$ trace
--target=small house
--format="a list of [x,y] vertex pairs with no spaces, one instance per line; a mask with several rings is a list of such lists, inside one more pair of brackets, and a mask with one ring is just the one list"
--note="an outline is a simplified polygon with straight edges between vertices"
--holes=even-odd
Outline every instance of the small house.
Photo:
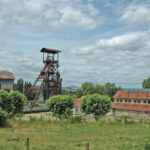
[[8,72],[6,72],[2,71],[1,73],[0,71],[0,90],[6,90],[8,92],[12,91],[14,86],[14,79],[15,79],[12,73]]

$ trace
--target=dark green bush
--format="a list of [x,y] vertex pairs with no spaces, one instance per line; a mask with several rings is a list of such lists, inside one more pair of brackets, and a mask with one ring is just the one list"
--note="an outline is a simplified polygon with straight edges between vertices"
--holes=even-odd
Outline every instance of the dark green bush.
[[2,126],[6,124],[6,121],[8,117],[8,115],[7,111],[3,110],[0,106],[0,126]]
[[12,115],[21,114],[23,113],[23,108],[27,101],[25,96],[21,93],[18,91],[13,91],[9,93],[8,98],[11,102],[13,108],[12,113]]
[[11,101],[12,100],[8,98],[9,94],[7,91],[1,90],[0,91],[0,106],[2,109],[7,111],[8,113],[12,112],[13,107]]
[[98,120],[101,116],[105,115],[108,111],[109,112],[111,105],[111,98],[105,95],[95,94],[90,94],[92,95],[87,95],[82,101],[81,107],[83,112],[83,113],[88,114],[93,114],[96,120]]
[[46,104],[48,108],[53,114],[54,115],[60,119],[67,119],[71,114],[72,116],[72,109],[74,105],[74,101],[72,97],[68,95],[59,95],[51,97],[46,101]]
[[145,146],[145,150],[150,150],[150,144],[146,144]]
[[23,113],[23,108],[27,100],[26,99],[24,95],[17,91],[13,91],[9,93],[3,90],[0,90],[0,125],[6,124],[5,123],[7,120],[7,118],[11,118],[12,117],[15,115],[19,115]]

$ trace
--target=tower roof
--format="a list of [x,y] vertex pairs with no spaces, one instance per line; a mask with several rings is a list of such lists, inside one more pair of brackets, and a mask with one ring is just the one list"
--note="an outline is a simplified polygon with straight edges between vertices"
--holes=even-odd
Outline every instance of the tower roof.
[[48,48],[43,48],[42,47],[41,52],[48,53],[56,54],[62,52],[59,50]]

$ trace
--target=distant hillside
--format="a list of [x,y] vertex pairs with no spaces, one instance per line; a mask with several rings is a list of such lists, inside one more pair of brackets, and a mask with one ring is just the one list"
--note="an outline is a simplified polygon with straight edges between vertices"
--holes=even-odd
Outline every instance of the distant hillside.
[[73,86],[64,87],[62,88],[69,89],[73,89],[80,88],[80,87],[72,85]]

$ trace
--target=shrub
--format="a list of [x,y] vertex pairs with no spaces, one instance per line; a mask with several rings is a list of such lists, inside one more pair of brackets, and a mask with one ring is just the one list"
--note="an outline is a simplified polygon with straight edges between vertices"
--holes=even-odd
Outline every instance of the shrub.
[[81,107],[83,112],[87,114],[93,114],[96,120],[97,120],[102,116],[106,114],[109,110],[111,106],[110,103],[111,105],[111,98],[105,95],[96,94],[93,94],[86,96],[82,101]]
[[72,97],[68,95],[59,95],[51,97],[46,101],[46,104],[48,108],[53,114],[54,115],[60,119],[67,119],[71,114],[72,116],[72,109],[74,105],[74,101]]
[[12,113],[12,115],[21,114],[23,113],[23,108],[27,101],[25,96],[21,93],[18,91],[13,91],[9,93],[8,98],[11,102],[13,108]]
[[11,101],[12,100],[8,98],[8,94],[9,95],[7,91],[1,90],[0,91],[0,107],[4,110],[5,110],[9,113],[12,111],[13,107]]
[[3,110],[0,106],[0,126],[6,125],[5,124],[8,117],[8,114],[6,110]]

